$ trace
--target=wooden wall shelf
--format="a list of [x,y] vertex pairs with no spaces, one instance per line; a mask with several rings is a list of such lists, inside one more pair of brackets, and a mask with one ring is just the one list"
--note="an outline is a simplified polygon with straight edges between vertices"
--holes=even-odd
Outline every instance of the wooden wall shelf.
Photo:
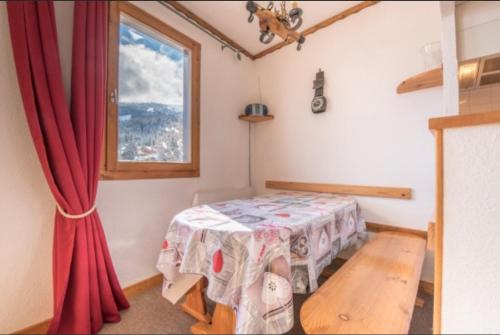
[[261,116],[259,115],[241,115],[240,114],[239,119],[242,120],[250,122],[255,122],[253,123],[260,122],[269,121],[274,119],[274,116],[272,115]]
[[432,70],[421,73],[407,79],[400,83],[397,88],[397,93],[399,94],[406,93],[428,88],[435,87],[443,85],[443,72],[442,68],[438,68]]

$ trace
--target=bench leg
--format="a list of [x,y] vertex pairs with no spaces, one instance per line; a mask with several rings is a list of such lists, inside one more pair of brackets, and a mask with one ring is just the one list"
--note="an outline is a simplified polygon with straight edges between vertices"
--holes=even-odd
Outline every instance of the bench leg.
[[211,317],[207,312],[206,304],[204,296],[204,289],[206,286],[206,278],[202,278],[186,293],[184,302],[180,306],[183,311],[193,317],[197,320],[201,322],[208,323],[211,321]]
[[199,322],[191,327],[191,332],[194,334],[235,334],[236,318],[236,314],[230,306],[221,304],[216,304],[211,323]]
[[417,297],[415,302],[415,306],[419,308],[423,308],[425,304],[425,300],[423,298]]

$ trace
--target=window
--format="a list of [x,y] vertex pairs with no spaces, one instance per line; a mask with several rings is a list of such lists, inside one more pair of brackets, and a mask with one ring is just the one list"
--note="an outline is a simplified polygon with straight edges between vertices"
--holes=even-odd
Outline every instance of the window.
[[113,1],[110,6],[110,15],[108,65],[108,99],[106,141],[102,170],[103,179],[131,179],[152,178],[195,177],[199,176],[199,124],[200,44],[138,8],[126,2]]

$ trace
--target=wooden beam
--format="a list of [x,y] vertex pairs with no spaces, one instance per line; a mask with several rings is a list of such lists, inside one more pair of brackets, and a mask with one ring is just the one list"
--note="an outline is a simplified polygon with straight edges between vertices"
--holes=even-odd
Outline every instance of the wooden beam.
[[432,70],[421,73],[407,79],[400,83],[397,88],[397,93],[399,94],[411,92],[424,89],[441,86],[443,85],[443,72],[442,68],[438,68]]
[[218,37],[223,40],[232,47],[252,60],[256,59],[253,55],[239,44],[217,29],[200,17],[181,4],[177,1],[167,1],[170,6],[174,7],[178,11],[194,21],[202,27]]
[[[301,33],[304,37],[312,34],[319,30],[329,26],[336,22],[346,18],[349,16],[357,13],[364,9],[374,5],[380,1],[365,1],[346,10],[345,10],[340,13],[322,21],[315,25],[305,30]],[[281,42],[254,55],[254,59],[258,59],[264,57],[264,56],[282,48],[283,47],[295,42],[295,40],[287,40]]]
[[496,123],[500,123],[500,111],[496,111],[494,112],[490,112],[471,114],[451,116],[444,117],[432,118],[429,121],[429,129],[438,130],[449,128],[454,128],[472,126],[488,124]]
[[346,185],[332,184],[308,183],[279,181],[265,181],[266,188],[275,189],[301,191],[309,192],[332,193],[365,196],[405,199],[411,199],[411,188],[405,188],[387,187],[371,186]]

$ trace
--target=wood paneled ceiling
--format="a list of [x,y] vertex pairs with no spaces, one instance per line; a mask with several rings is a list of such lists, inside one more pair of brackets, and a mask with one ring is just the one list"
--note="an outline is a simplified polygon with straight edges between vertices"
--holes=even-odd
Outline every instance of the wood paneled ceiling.
[[[195,20],[205,28],[210,30],[252,60],[260,58],[289,44],[276,36],[271,44],[262,44],[259,40],[258,18],[251,23],[247,23],[248,13],[246,7],[246,1],[168,1],[180,11]],[[307,36],[319,30],[375,4],[380,1],[300,1],[299,5],[304,11],[304,22],[300,30],[306,37],[305,48],[307,45]],[[268,1],[256,1],[263,6],[267,6]]]

